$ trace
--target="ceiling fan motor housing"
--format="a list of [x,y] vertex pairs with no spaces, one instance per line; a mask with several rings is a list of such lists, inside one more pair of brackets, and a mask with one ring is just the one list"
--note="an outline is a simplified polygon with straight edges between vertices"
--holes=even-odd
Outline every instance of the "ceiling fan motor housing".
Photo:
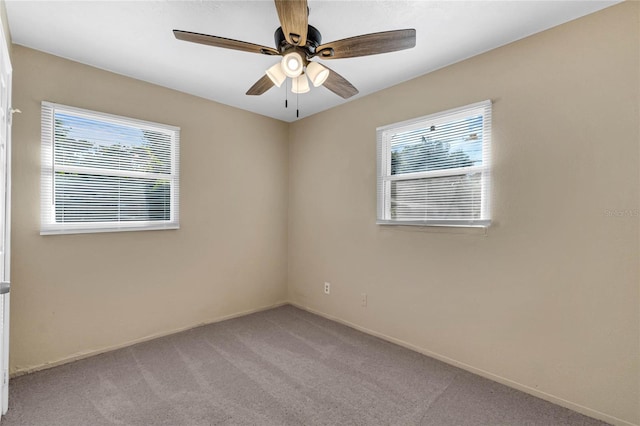
[[[305,46],[300,46],[305,53],[308,59],[314,55],[317,47],[321,44],[321,33],[315,27],[308,25],[307,41]],[[275,45],[278,50],[283,53],[287,50],[291,49],[292,45],[287,42],[283,31],[282,27],[278,27],[274,34]]]

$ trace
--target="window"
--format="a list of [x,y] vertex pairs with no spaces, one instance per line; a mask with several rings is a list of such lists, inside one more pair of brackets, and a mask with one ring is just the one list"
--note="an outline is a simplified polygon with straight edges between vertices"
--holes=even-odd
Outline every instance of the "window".
[[167,229],[179,229],[179,128],[43,102],[42,111],[41,234]]
[[378,224],[457,226],[488,226],[490,222],[490,152],[491,130],[491,101],[484,101],[479,103],[383,127],[377,128],[378,172]]

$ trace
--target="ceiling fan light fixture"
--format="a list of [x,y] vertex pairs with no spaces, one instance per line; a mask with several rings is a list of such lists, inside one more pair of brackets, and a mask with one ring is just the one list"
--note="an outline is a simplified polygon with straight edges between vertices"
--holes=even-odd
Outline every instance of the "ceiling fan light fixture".
[[292,80],[292,92],[297,94],[306,93],[310,91],[310,89],[308,81],[306,74],[302,74]]
[[327,79],[329,76],[329,70],[320,64],[316,62],[310,62],[307,66],[306,73],[314,86],[317,87],[321,86]]
[[284,74],[280,61],[266,70],[266,74],[277,87],[281,87],[282,83],[286,80],[287,76]]
[[287,77],[295,78],[301,75],[303,71],[304,62],[302,56],[297,52],[291,52],[283,56],[281,63],[282,70]]

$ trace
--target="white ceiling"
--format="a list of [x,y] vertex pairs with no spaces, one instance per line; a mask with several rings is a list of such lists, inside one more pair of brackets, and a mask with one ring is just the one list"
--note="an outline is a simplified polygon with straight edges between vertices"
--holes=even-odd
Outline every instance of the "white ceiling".
[[[172,29],[210,34],[274,47],[273,35],[279,23],[273,2],[269,0],[255,1],[33,1],[7,0],[6,4],[12,41],[18,44],[107,70],[285,121],[296,121],[296,97],[289,92],[289,109],[284,109],[285,87],[273,88],[261,96],[246,96],[245,92],[278,58],[224,49],[175,40]],[[367,33],[415,27],[417,34],[416,48],[410,50],[367,57],[324,61],[333,69],[351,82],[360,92],[352,100],[607,7],[619,1],[414,1],[396,0],[374,1],[341,1],[309,0],[309,24],[319,29],[325,42]],[[299,95],[298,99],[301,118],[347,102],[323,87],[313,88],[310,93]]]

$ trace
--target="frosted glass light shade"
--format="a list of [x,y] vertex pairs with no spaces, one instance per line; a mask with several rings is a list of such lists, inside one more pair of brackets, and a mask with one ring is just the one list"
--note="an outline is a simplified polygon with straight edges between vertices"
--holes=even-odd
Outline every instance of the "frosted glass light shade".
[[286,76],[293,78],[298,77],[303,72],[303,68],[304,64],[302,56],[297,52],[292,52],[287,54],[283,57],[281,62],[282,70]]
[[284,73],[280,62],[278,62],[267,70],[266,69],[266,74],[277,87],[280,87],[287,77]]
[[329,70],[320,64],[316,62],[310,62],[307,66],[306,73],[314,86],[317,87],[321,86],[325,82],[329,75]]
[[292,92],[295,93],[306,93],[310,91],[308,80],[305,74],[302,74],[296,78],[295,77],[292,81]]

